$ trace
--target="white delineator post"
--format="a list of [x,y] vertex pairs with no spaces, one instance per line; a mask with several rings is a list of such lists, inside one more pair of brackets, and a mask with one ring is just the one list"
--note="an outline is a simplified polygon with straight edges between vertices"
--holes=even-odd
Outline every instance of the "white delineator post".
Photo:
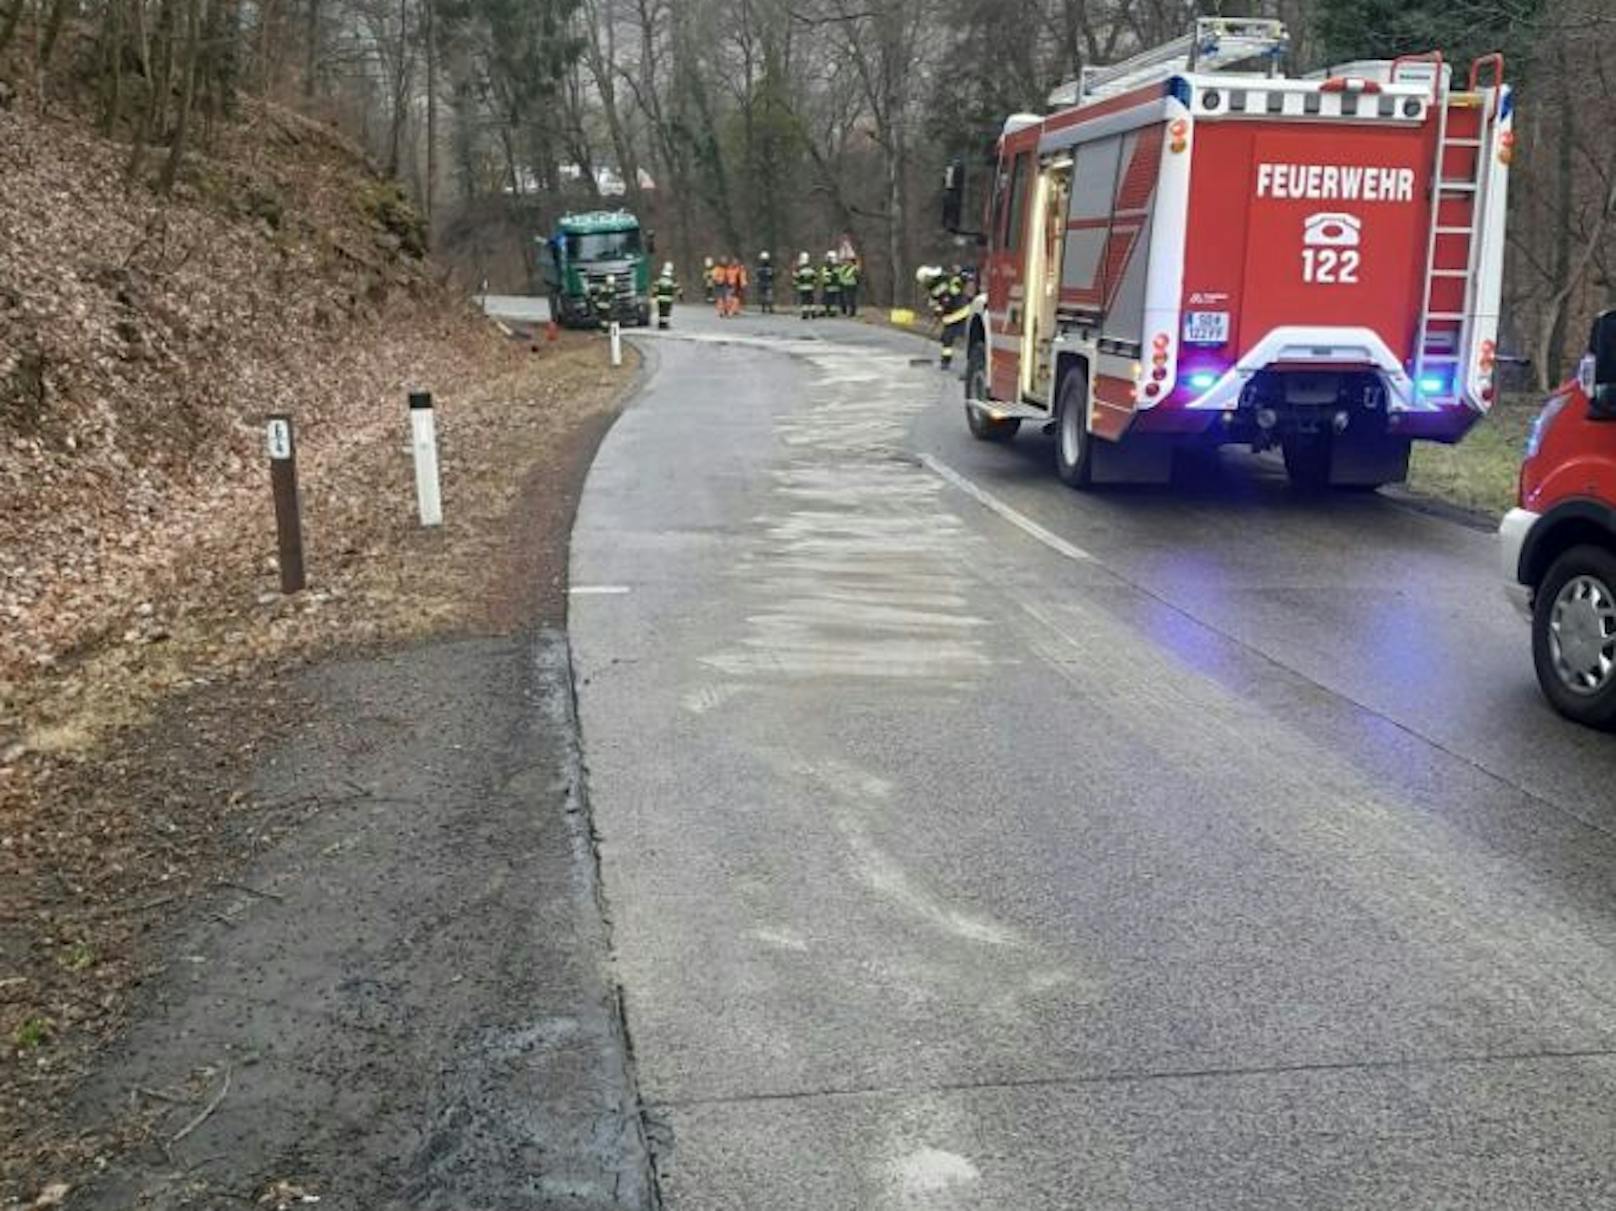
[[619,321],[613,320],[609,323],[610,357],[610,364],[614,367],[621,366],[621,339]]
[[409,411],[411,420],[413,456],[420,521],[423,526],[436,526],[442,524],[442,514],[434,415],[431,395],[427,392],[412,392],[409,396]]

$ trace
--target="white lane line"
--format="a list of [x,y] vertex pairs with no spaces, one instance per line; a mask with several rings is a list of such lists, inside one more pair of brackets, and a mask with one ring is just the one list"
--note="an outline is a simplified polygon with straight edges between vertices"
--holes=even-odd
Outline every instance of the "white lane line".
[[570,595],[588,596],[595,595],[618,595],[630,593],[630,587],[625,585],[579,585],[569,587],[568,591]]
[[1091,554],[1055,534],[998,497],[979,486],[951,467],[928,454],[920,454],[920,461],[932,472],[988,509],[1052,550],[1074,561],[1089,562],[1095,560]]

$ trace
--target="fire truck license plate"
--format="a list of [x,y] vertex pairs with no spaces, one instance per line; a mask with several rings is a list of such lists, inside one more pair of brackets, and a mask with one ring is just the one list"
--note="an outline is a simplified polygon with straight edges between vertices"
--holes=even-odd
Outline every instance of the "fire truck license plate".
[[1184,313],[1184,342],[1195,344],[1225,344],[1229,337],[1229,313],[1221,311],[1193,311]]

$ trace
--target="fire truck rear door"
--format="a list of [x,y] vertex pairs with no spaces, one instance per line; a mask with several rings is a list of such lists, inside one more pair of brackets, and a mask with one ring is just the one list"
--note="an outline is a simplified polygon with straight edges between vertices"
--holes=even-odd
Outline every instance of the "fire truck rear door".
[[[1243,355],[1277,327],[1372,329],[1400,361],[1411,358],[1425,254],[1424,234],[1429,213],[1427,147],[1416,130],[1354,126],[1350,128],[1262,131],[1254,138],[1245,189],[1248,197],[1245,263],[1236,311],[1237,346]],[[1232,174],[1223,181],[1197,180],[1194,193],[1220,188],[1241,189],[1242,183]],[[1212,174],[1220,177],[1240,167],[1228,165]]]

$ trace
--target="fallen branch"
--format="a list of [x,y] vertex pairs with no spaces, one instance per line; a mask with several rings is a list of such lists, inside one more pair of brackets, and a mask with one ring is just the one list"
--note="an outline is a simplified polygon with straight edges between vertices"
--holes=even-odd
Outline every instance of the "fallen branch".
[[189,1099],[175,1096],[143,1086],[133,1086],[133,1092],[150,1099],[177,1105],[187,1104]]
[[222,878],[218,880],[219,885],[238,890],[256,897],[284,903],[285,897],[279,893],[255,888],[248,885],[231,880]]
[[176,894],[169,894],[144,903],[123,908],[115,908],[100,914],[103,919],[119,915],[126,912],[137,913],[148,911],[173,902],[179,898]]
[[189,1122],[170,1138],[170,1144],[177,1144],[190,1134],[215,1112],[228,1093],[231,1083],[231,1065],[225,1064],[223,1081],[219,1091],[197,1116]]

